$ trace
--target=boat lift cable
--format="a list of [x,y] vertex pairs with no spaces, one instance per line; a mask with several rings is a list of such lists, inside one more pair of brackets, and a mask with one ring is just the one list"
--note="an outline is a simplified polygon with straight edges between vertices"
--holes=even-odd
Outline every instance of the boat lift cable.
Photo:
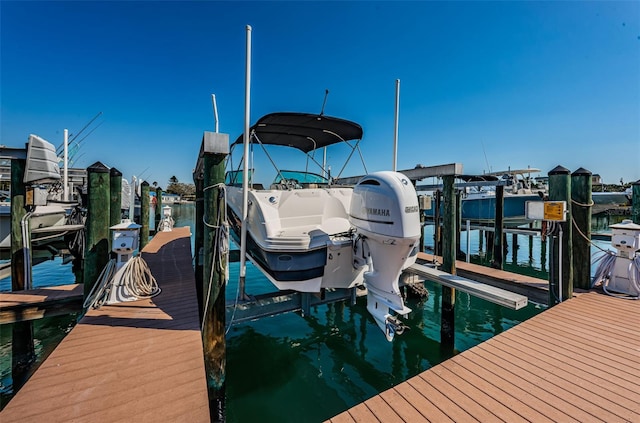
[[[229,272],[228,265],[224,267],[223,263],[228,263],[229,249],[229,227],[227,218],[226,203],[226,191],[224,182],[204,187],[203,192],[210,189],[219,188],[217,200],[218,204],[217,211],[213,224],[208,222],[207,216],[203,216],[203,224],[209,228],[214,229],[213,246],[213,253],[209,283],[203,311],[202,325],[201,329],[203,330],[212,290],[214,270],[220,272],[225,270],[224,279],[221,283],[227,285],[229,278]],[[235,306],[234,310],[227,333],[232,323],[235,313]],[[236,307],[239,295],[239,289],[236,298]]]

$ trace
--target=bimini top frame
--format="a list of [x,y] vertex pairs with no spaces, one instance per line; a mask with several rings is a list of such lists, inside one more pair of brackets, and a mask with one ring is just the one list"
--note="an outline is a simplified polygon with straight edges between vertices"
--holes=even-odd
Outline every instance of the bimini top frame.
[[[346,143],[352,150],[337,177],[341,174],[352,156],[354,151],[358,150],[366,172],[366,166],[359,148],[359,143],[363,135],[362,127],[354,122],[338,118],[323,115],[289,112],[280,112],[266,115],[258,120],[250,129],[250,139],[258,142],[279,175],[279,170],[267,151],[264,145],[275,145],[295,148],[303,152],[324,171],[324,165],[319,163],[310,153],[322,148],[339,143]],[[232,150],[237,144],[243,144],[244,133],[230,146]],[[356,141],[354,146],[348,141]]]

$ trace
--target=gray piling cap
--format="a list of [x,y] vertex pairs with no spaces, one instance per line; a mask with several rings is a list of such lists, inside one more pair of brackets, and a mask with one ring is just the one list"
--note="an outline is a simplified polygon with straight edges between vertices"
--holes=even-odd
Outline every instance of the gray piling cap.
[[570,174],[570,171],[566,168],[562,166],[558,165],[557,167],[548,172],[548,174],[549,176],[554,175],[559,175],[566,174],[564,175]]
[[107,167],[105,165],[98,161],[92,165],[87,168],[87,172],[88,171],[95,173],[107,173],[111,170]]
[[586,175],[591,176],[592,174],[592,172],[582,167],[578,168],[580,169],[575,170],[572,174],[572,176],[582,176]]

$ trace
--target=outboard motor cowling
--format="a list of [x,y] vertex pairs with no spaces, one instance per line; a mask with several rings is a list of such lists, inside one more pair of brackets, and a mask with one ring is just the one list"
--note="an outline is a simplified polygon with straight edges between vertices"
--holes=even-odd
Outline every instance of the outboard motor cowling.
[[384,171],[370,174],[362,178],[354,188],[350,209],[350,221],[356,229],[355,264],[366,264],[370,267],[363,276],[368,290],[367,299],[367,308],[385,334],[388,340],[392,340],[395,333],[399,333],[405,328],[399,320],[389,313],[389,308],[402,316],[412,311],[404,305],[398,284],[401,271],[416,261],[415,248],[421,236],[421,228],[417,195],[411,181],[404,175],[398,172]]

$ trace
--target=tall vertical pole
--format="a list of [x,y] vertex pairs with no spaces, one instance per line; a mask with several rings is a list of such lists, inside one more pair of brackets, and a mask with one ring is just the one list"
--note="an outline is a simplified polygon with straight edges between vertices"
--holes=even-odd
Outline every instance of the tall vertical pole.
[[503,269],[504,239],[504,230],[503,226],[504,212],[504,186],[499,184],[496,188],[495,209],[494,223],[493,254],[492,267],[499,269]]
[[398,137],[399,116],[400,84],[400,80],[396,79],[395,113],[394,126],[394,138],[393,161],[393,171],[397,171],[397,159]]
[[640,224],[640,179],[632,184],[632,219],[635,224]]
[[[565,201],[567,205],[566,221],[557,223],[557,231],[551,239],[551,250],[553,266],[550,270],[552,277],[549,284],[549,307],[569,298],[573,295],[573,266],[572,268],[573,257],[571,245],[572,244],[571,203],[571,184],[570,171],[562,166],[558,166],[548,173],[549,177],[549,199],[552,201]],[[559,291],[562,286],[562,292]]]
[[[21,221],[26,214],[25,205],[26,190],[23,181],[26,163],[25,159],[11,159],[11,185],[10,189],[11,201],[11,263],[12,291],[18,291],[26,289],[25,284],[24,262],[26,245],[22,235]],[[13,388],[15,392],[22,387],[28,378],[29,370],[35,356],[35,352],[33,340],[33,325],[31,321],[14,323],[12,331],[12,368]]]
[[69,201],[69,196],[68,167],[69,163],[68,156],[68,129],[64,129],[63,135],[64,157],[63,183],[63,201]]
[[[444,205],[442,255],[443,261],[442,270],[453,275],[456,275],[456,247],[455,243],[456,223],[456,208],[454,179],[454,175],[447,175],[443,177],[443,197]],[[455,289],[442,285],[441,331],[441,344],[443,348],[453,350],[455,339],[455,315],[454,311],[455,305]]]
[[203,161],[204,179],[204,209],[205,223],[204,238],[203,297],[206,301],[203,305],[202,332],[210,411],[210,419],[214,422],[225,422],[225,390],[226,356],[225,333],[225,270],[227,264],[223,252],[226,247],[215,241],[219,239],[217,233],[222,230],[225,223],[221,218],[225,213],[224,189],[220,186],[224,183],[225,158],[228,148],[228,137],[226,143],[213,151],[205,149]]
[[147,181],[143,181],[141,184],[140,213],[141,228],[140,233],[140,251],[147,245],[149,241],[150,227],[150,197],[149,193],[150,189],[149,185]]
[[591,256],[590,252],[591,230],[592,190],[592,172],[583,168],[579,168],[571,174],[571,215],[575,224],[576,231],[573,235],[572,240],[573,258],[572,256],[574,287],[582,289],[589,289],[591,286]]
[[245,292],[246,264],[247,221],[248,211],[248,190],[249,168],[250,120],[250,92],[251,70],[251,26],[246,25],[246,56],[245,79],[245,98],[244,135],[243,140],[244,144],[243,165],[243,201],[240,249],[239,289],[243,297]]
[[85,257],[84,270],[84,290],[85,298],[89,295],[99,275],[109,260],[109,231],[110,209],[110,179],[109,170],[103,163],[97,162],[87,168],[88,184],[88,202],[87,207]]

